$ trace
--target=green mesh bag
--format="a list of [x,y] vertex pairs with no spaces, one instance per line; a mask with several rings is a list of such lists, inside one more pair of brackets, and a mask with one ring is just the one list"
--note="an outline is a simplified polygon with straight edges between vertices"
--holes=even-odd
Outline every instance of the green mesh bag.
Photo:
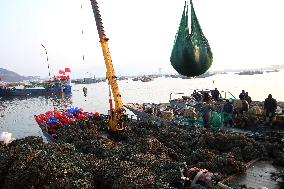
[[213,57],[209,44],[202,31],[195,13],[192,2],[191,0],[191,34],[189,34],[188,21],[188,3],[185,3],[183,12],[178,31],[176,35],[174,45],[172,51],[170,60],[173,67],[179,74],[190,77],[197,76],[204,74],[210,67],[212,65]]
[[211,128],[214,129],[218,129],[222,127],[223,127],[224,118],[223,118],[222,114],[215,111],[212,111],[211,116]]

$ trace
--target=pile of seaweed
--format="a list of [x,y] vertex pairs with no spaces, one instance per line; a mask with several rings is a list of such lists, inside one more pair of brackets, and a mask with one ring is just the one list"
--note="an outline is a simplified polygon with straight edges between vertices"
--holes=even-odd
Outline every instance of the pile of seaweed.
[[263,140],[259,141],[253,138],[238,134],[233,134],[204,129],[179,126],[158,126],[140,122],[130,122],[126,131],[118,135],[109,134],[102,130],[77,126],[67,129],[63,129],[58,132],[59,139],[54,143],[44,143],[41,137],[30,137],[16,140],[7,145],[0,144],[0,188],[8,189],[13,188],[115,188],[178,188],[180,180],[180,166],[184,161],[190,167],[196,167],[205,168],[212,172],[218,173],[224,177],[237,173],[245,171],[245,165],[252,160],[259,158],[265,159],[269,158],[279,165],[284,165],[283,142],[270,142]]

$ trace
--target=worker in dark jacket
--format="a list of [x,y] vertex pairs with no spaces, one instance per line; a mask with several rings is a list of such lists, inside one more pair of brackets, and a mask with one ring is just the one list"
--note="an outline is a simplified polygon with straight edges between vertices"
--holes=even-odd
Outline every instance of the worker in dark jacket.
[[250,96],[249,97],[248,92],[245,92],[245,100],[249,103],[247,104],[251,104],[252,100]]
[[215,101],[219,101],[220,97],[220,93],[216,87],[214,91],[213,89],[212,93],[211,91],[212,97]]
[[264,104],[264,108],[266,115],[266,119],[269,124],[272,125],[272,119],[274,118],[277,106],[277,101],[273,98],[272,97],[271,93],[270,95],[269,93],[268,98],[266,98]]
[[192,95],[195,100],[195,101],[200,102],[202,101],[202,96],[199,92],[198,93],[195,89]]
[[223,107],[224,117],[224,121],[225,127],[228,123],[231,126],[233,126],[233,117],[234,109],[233,104],[230,102],[231,101],[227,99],[226,102]]
[[241,100],[245,100],[245,90],[242,90],[242,91],[239,96],[240,101]]
[[205,92],[203,96],[203,104],[204,102],[202,109],[202,115],[205,129],[206,128],[210,128],[211,124],[211,113],[213,109],[210,104],[211,102],[211,98],[209,94],[210,93]]
[[203,98],[202,101],[206,103],[207,103],[211,102],[211,98],[208,92],[206,92],[203,94]]

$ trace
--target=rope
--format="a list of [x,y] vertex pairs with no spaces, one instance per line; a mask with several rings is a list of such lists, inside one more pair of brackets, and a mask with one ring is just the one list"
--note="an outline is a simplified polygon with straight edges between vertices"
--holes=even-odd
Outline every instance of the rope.
[[[82,33],[82,60],[84,63],[85,57],[83,47],[84,31],[84,29],[82,25],[81,35]],[[83,4],[81,3],[80,9],[81,7],[82,14],[83,16]]]

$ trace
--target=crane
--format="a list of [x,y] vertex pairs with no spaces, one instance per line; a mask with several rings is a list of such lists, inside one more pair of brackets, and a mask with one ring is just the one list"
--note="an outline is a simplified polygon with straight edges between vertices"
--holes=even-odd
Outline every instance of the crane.
[[[90,0],[91,2],[92,7],[96,23],[98,33],[105,62],[107,73],[106,71],[106,76],[108,81],[109,87],[111,90],[109,96],[110,109],[109,124],[111,130],[114,131],[123,131],[125,128],[125,121],[127,118],[119,89],[117,81],[117,79],[113,65],[108,45],[109,38],[106,37],[103,25],[102,20],[99,9],[98,4],[96,0]],[[114,108],[113,109],[111,93],[112,92],[115,104]]]

